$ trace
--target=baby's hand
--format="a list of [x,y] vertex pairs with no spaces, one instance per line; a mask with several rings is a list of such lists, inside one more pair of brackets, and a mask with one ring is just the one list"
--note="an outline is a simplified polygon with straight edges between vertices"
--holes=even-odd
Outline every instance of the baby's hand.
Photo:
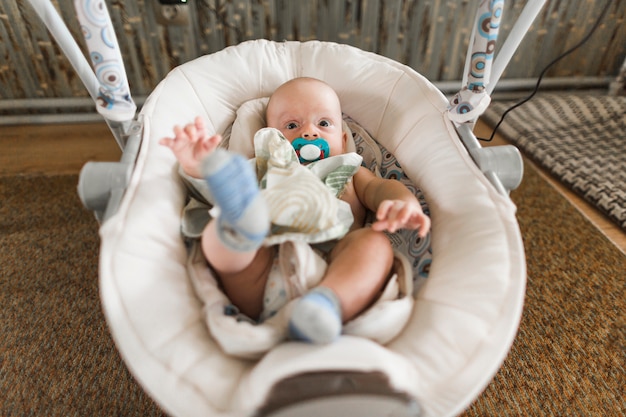
[[201,161],[208,155],[218,146],[222,139],[221,135],[208,136],[202,117],[196,117],[193,123],[187,124],[183,129],[178,125],[174,126],[174,138],[166,137],[162,138],[158,143],[171,149],[175,155],[184,172],[191,177],[201,178],[201,170],[200,172]]
[[393,233],[402,228],[409,229],[419,229],[418,235],[425,238],[430,228],[430,218],[424,214],[418,202],[408,202],[401,200],[384,200],[379,206],[376,215],[377,221],[372,224],[372,229],[378,231],[386,230]]

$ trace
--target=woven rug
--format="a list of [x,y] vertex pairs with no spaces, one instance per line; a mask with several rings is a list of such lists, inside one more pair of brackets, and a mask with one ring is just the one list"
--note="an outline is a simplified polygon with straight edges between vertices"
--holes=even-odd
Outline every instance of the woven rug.
[[[622,229],[626,231],[626,97],[596,96],[576,94],[546,94],[537,96],[508,114],[498,130],[507,140],[519,147],[523,153],[544,168],[565,185],[606,215]],[[494,102],[483,116],[484,120],[493,127],[498,122],[501,116],[515,102]]]

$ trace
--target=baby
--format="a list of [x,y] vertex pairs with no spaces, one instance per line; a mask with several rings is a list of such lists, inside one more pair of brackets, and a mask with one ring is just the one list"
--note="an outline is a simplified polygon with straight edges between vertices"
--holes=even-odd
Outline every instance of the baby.
[[[354,221],[348,233],[336,242],[327,255],[328,266],[320,284],[297,300],[290,317],[289,330],[291,338],[316,343],[329,343],[340,335],[343,323],[349,321],[373,303],[380,294],[391,271],[394,256],[391,244],[384,231],[394,232],[402,228],[417,229],[420,237],[427,236],[431,220],[424,214],[418,201],[412,193],[398,181],[379,178],[366,168],[360,166],[339,197],[350,205]],[[219,216],[208,224],[202,234],[201,243],[203,252],[230,300],[242,313],[256,320],[261,315],[265,288],[277,248],[261,244],[271,228],[267,205],[259,191],[257,177],[244,157],[218,148],[222,136],[208,133],[203,121],[199,116],[192,124],[174,127],[174,138],[162,138],[160,143],[173,151],[183,171],[192,177],[205,179],[220,211]],[[290,143],[323,142],[330,156],[346,153],[348,135],[343,130],[340,102],[334,90],[324,82],[311,78],[296,78],[281,85],[272,95],[266,109],[267,127],[278,129]],[[375,213],[376,221],[370,226],[364,226],[367,209]]]

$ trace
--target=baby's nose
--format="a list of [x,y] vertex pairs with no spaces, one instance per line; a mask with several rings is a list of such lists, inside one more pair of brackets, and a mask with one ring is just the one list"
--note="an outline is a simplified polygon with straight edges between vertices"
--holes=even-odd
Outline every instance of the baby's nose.
[[319,137],[319,135],[313,124],[308,124],[304,126],[303,127],[303,132],[302,137],[306,139],[314,139],[318,137]]

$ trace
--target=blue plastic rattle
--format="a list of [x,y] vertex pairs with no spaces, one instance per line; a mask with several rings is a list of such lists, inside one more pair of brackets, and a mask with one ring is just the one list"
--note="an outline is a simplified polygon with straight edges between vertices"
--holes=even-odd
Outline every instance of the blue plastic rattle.
[[330,155],[330,150],[328,142],[322,138],[318,138],[314,140],[308,140],[300,137],[295,139],[292,143],[301,164],[304,164],[314,162],[326,158]]

